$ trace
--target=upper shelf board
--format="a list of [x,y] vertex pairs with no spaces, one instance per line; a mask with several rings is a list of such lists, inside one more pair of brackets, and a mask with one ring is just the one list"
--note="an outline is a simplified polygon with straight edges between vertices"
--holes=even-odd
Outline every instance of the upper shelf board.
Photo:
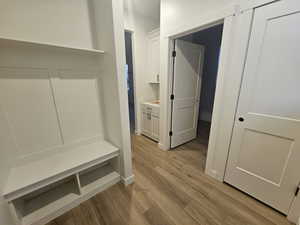
[[75,174],[89,167],[99,163],[104,162],[119,155],[119,150],[118,148],[103,140],[99,140],[99,141],[76,147],[70,150],[55,154],[49,157],[29,163],[25,165],[13,168],[11,170],[5,187],[3,193],[4,198],[10,201],[29,193],[54,182]]
[[43,47],[58,48],[68,50],[78,51],[90,53],[95,54],[101,54],[105,53],[104,51],[95,49],[86,48],[76,47],[64,45],[54,44],[55,43],[40,42],[30,41],[28,40],[14,39],[3,37],[0,36],[0,41],[4,42],[3,41],[12,43],[14,42],[22,44],[30,45],[45,46]]

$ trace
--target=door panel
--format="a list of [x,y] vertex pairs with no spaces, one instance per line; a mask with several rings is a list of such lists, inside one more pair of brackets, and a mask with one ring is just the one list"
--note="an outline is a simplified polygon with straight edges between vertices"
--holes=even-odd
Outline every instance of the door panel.
[[175,97],[173,101],[172,114],[172,128],[173,134],[171,138],[171,146],[172,148],[196,138],[198,116],[199,108],[201,84],[202,68],[204,56],[204,47],[200,45],[180,40],[176,40],[175,44],[176,56],[174,64],[173,91]]
[[286,1],[276,3],[259,8],[255,11],[252,31],[237,112],[237,117],[234,128],[226,172],[225,181],[237,187],[282,212],[287,213],[294,198],[294,192],[300,180],[300,175],[295,172],[300,170],[300,99],[299,90],[300,78],[299,74],[300,68],[299,42],[300,38],[300,32],[295,28],[300,26],[300,1]]

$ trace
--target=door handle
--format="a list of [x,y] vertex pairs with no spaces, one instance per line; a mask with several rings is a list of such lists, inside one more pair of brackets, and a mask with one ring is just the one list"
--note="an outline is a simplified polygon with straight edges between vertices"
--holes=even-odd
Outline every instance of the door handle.
[[239,117],[238,121],[239,120],[241,122],[245,121],[244,120],[244,118],[243,117]]

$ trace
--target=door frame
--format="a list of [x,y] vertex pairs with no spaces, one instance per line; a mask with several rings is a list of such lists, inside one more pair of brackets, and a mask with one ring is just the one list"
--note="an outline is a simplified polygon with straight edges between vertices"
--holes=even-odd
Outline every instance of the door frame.
[[133,76],[133,84],[134,102],[134,110],[135,130],[135,134],[139,134],[138,128],[137,125],[138,125],[137,122],[137,104],[136,87],[136,75],[135,52],[135,40],[134,42],[135,35],[134,31],[129,29],[124,29],[124,33],[127,32],[131,34],[131,38],[132,52],[132,58]]
[[[164,137],[161,136],[160,140],[164,140],[164,143],[160,142],[159,147],[165,150],[170,150],[170,140],[169,133],[171,126],[171,112],[172,112],[170,96],[172,93],[173,67],[173,62],[172,53],[174,44],[174,40],[180,37],[218,25],[223,23],[223,31],[217,79],[217,83],[215,93],[214,107],[213,109],[211,130],[208,150],[208,154],[205,172],[216,179],[223,181],[228,153],[228,149],[223,146],[222,151],[218,151],[217,143],[219,142],[218,135],[220,129],[231,134],[231,131],[233,126],[233,122],[225,125],[222,122],[221,118],[224,113],[222,106],[225,99],[224,95],[225,91],[225,81],[228,75],[230,76],[229,71],[231,54],[232,54],[229,48],[234,40],[236,18],[238,13],[235,7],[231,7],[220,11],[214,15],[203,19],[203,21],[198,27],[189,29],[182,32],[175,33],[166,37],[161,37],[162,42],[167,38],[168,54],[167,79],[165,84],[161,91],[161,100],[165,101],[166,108],[161,107],[161,118],[164,118],[164,114],[166,114],[166,119],[161,121],[160,128]],[[223,168],[216,172],[215,166]],[[229,135],[229,139],[224,141],[230,142],[231,135]],[[237,98],[232,100],[236,102]],[[164,74],[163,70],[160,74]],[[235,113],[235,105],[233,110]],[[239,84],[237,88],[239,90]]]

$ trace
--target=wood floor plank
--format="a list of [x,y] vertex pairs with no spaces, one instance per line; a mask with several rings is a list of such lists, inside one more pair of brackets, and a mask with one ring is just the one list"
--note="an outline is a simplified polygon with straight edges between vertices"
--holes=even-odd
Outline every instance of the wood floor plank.
[[47,225],[292,225],[287,220],[285,216],[243,193],[228,185],[215,180],[204,173],[207,145],[207,140],[197,139],[179,147],[171,151],[165,151],[158,149],[157,144],[151,140],[142,136],[136,136],[132,136],[133,150],[133,171],[135,175],[135,183],[126,187],[121,184],[117,184],[67,213],[56,219]]
[[122,220],[121,216],[117,213],[117,211],[111,201],[111,200],[108,195],[107,191],[105,191],[92,198],[93,205],[94,204],[95,205],[97,210],[98,214],[99,215],[103,218],[104,222],[105,225],[112,225],[116,224],[120,225],[124,225],[128,224],[126,222]]
[[146,225],[150,225],[146,219],[143,214],[138,213],[138,211],[132,202],[132,199],[129,198],[120,191],[120,185],[114,185],[114,186],[107,190],[108,196],[111,200],[111,205],[112,203],[114,207],[117,212],[121,217],[124,222],[129,225],[142,225],[140,224]]
[[148,209],[145,213],[145,216],[151,225],[176,225],[172,221],[168,216],[168,215],[163,212],[158,206]]

